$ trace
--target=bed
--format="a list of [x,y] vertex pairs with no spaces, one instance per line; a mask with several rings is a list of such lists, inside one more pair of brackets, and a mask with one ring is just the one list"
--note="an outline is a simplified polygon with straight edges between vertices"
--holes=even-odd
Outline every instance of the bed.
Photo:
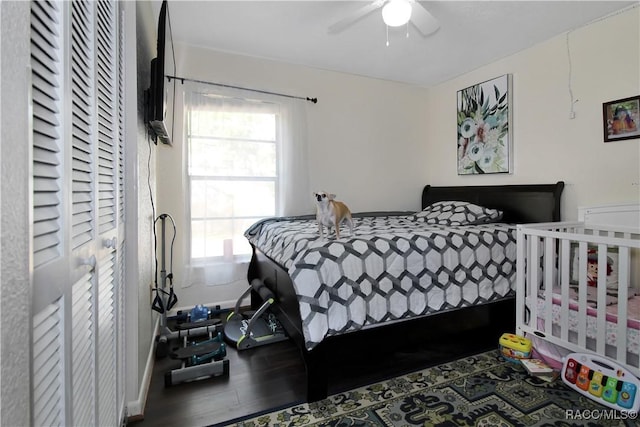
[[607,357],[626,368],[636,376],[640,376],[640,290],[638,280],[638,260],[640,248],[640,207],[636,204],[588,208],[578,216],[583,220],[576,222],[560,222],[545,224],[524,224],[518,226],[517,289],[517,333],[531,338],[537,353],[555,368],[561,368],[563,356],[571,352],[585,352]]
[[[307,371],[307,400],[311,402],[327,397],[329,372],[337,367],[331,356],[346,352],[356,352],[365,358],[373,350],[369,343],[376,342],[388,349],[412,340],[424,342],[438,330],[451,335],[477,321],[494,332],[487,348],[495,347],[500,333],[515,328],[515,300],[516,224],[560,221],[560,201],[564,182],[549,184],[453,187],[425,186],[422,192],[422,210],[418,212],[375,212],[354,215],[355,235],[320,240],[313,216],[270,218],[258,222],[244,233],[254,249],[248,275],[249,282],[259,278],[275,295],[275,313],[302,353]],[[259,295],[252,294],[252,305],[259,306]],[[457,214],[460,208],[463,213],[463,221]]]

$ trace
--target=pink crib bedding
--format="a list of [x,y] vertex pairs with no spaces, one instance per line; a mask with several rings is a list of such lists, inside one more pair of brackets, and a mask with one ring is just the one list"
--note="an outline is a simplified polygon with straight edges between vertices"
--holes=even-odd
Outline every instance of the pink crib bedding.
[[[637,292],[630,291],[631,296],[627,301],[627,348],[630,353],[636,354],[640,354],[640,295],[636,295]],[[617,323],[618,309],[617,298],[608,296],[606,311],[606,343],[616,347],[618,339]],[[588,303],[587,312],[587,337],[596,339],[597,321],[596,317],[597,313],[595,303],[595,296],[596,288],[589,288],[587,299]],[[577,331],[579,322],[578,311],[577,293],[571,288],[570,293],[568,322],[571,331]],[[553,292],[552,319],[552,323],[560,323],[561,319],[561,294]],[[538,325],[541,329],[544,325],[545,301],[544,296],[542,294],[538,299],[537,305],[538,315]]]

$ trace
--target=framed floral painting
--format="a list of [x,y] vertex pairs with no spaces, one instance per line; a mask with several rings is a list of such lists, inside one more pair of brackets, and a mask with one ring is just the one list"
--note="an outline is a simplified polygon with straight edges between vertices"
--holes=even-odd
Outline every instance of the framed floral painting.
[[511,144],[510,125],[511,109],[510,105],[511,91],[511,75],[504,75],[494,79],[468,87],[457,92],[457,166],[459,175],[468,175],[492,173],[511,173]]

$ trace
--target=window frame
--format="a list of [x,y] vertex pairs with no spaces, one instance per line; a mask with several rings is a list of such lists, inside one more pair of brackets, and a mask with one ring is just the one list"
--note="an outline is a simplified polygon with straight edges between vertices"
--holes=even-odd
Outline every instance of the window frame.
[[[280,194],[281,172],[282,128],[281,105],[271,100],[262,100],[257,97],[231,96],[198,87],[194,87],[187,91],[186,98],[195,93],[209,94],[217,98],[231,98],[236,112],[256,112],[263,107],[266,113],[273,114],[275,122],[275,133],[273,142],[266,140],[258,140],[250,138],[238,137],[231,138],[211,135],[196,135],[192,133],[190,117],[193,106],[186,102],[184,116],[184,138],[186,150],[185,160],[187,223],[187,245],[186,250],[190,265],[199,266],[228,263],[248,262],[251,257],[251,252],[237,254],[233,253],[230,258],[224,255],[226,254],[200,257],[193,257],[193,227],[194,221],[223,220],[257,221],[269,215],[253,216],[214,216],[194,217],[192,212],[193,182],[198,181],[206,182],[227,181],[258,182],[271,182],[274,188],[273,212],[275,216],[278,212]],[[235,139],[239,141],[252,141],[275,145],[275,175],[269,176],[236,175],[232,176],[191,174],[191,162],[192,152],[191,141],[194,136],[198,138],[225,139]]]

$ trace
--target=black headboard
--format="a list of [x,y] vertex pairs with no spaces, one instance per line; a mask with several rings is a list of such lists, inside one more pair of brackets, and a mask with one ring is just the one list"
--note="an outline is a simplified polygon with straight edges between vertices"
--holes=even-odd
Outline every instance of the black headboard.
[[554,184],[479,186],[463,186],[435,187],[428,185],[424,187],[422,195],[422,204],[423,208],[435,202],[442,201],[465,201],[489,208],[499,209],[504,212],[502,221],[509,223],[527,223],[561,221],[560,204],[561,196],[564,186],[564,182],[560,181]]

